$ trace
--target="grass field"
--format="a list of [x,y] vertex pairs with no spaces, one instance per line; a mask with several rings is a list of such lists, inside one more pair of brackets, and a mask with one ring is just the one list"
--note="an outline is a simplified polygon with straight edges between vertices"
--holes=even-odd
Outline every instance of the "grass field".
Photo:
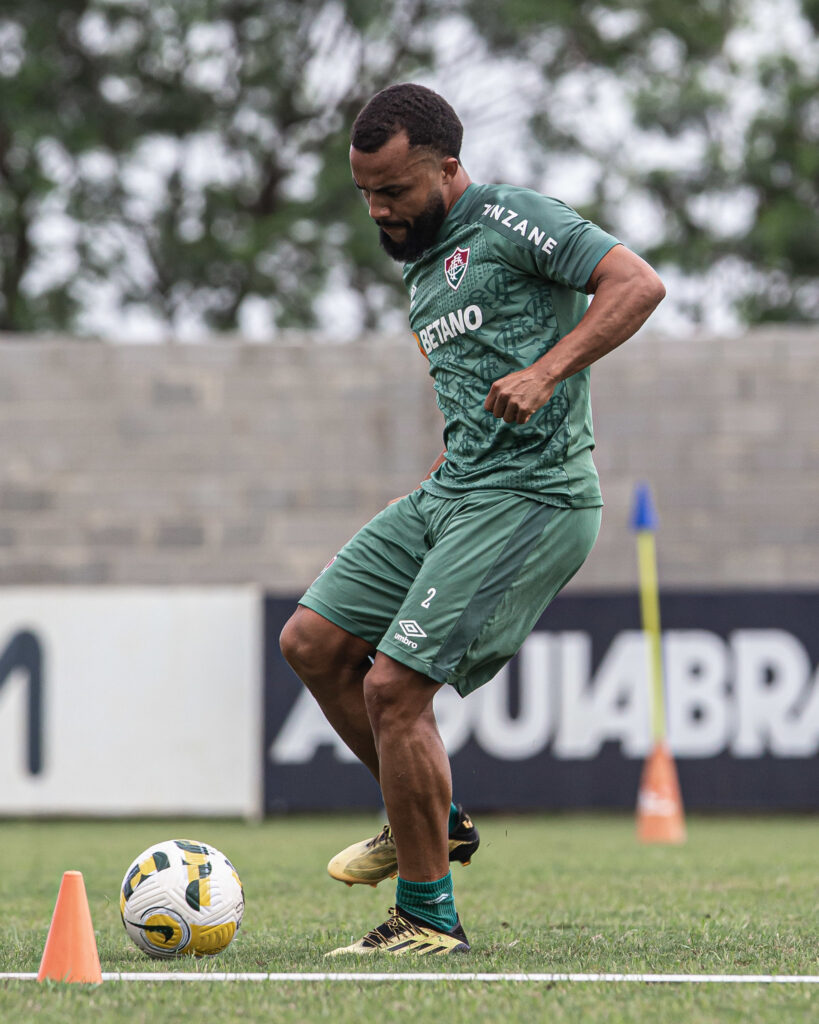
[[[819,975],[819,822],[813,818],[688,818],[689,841],[682,847],[639,846],[629,816],[487,817],[478,820],[483,845],[469,869],[453,868],[459,909],[474,950],[468,957],[431,961],[395,958],[324,960],[325,951],[355,938],[384,919],[394,892],[392,884],[350,889],[329,879],[324,864],[339,847],[376,831],[380,823],[370,816],[273,819],[257,825],[222,821],[172,822],[0,822],[0,972],[33,972],[37,970],[63,870],[78,869],[84,875],[103,971],[202,971],[261,972],[372,971],[759,974]],[[777,1022],[819,1020],[819,985],[780,985],[421,982],[244,982],[195,984],[106,982],[100,987],[0,980],[0,1020],[17,1022],[156,1021],[207,1015],[209,1021],[278,1022],[436,1019],[448,1022],[547,1020],[557,1022]],[[237,867],[245,887],[247,907],[243,928],[229,950],[213,961],[156,962],[145,958],[127,939],[118,916],[118,889],[129,862],[153,841],[180,836],[202,839],[222,849]]]

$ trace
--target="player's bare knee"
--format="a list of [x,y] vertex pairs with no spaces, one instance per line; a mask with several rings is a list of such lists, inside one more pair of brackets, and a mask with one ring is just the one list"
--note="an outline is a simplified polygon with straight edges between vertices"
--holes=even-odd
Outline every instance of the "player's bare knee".
[[373,729],[377,733],[392,720],[399,719],[403,712],[401,697],[395,680],[373,668],[368,673],[364,680],[364,699],[367,712]]
[[303,634],[296,616],[292,616],[285,624],[279,636],[279,643],[280,649],[285,659],[296,672],[305,646]]
[[321,663],[320,651],[321,645],[301,616],[295,614],[287,622],[282,630],[279,639],[280,648],[285,659],[298,676],[304,681],[314,676]]
[[367,642],[348,633],[312,612],[299,608],[284,626],[279,638],[280,648],[285,659],[298,676],[315,692],[316,688],[324,689],[329,682],[335,689],[351,669],[357,672],[362,663],[367,664],[367,655],[372,649]]
[[[436,688],[420,687],[411,680],[406,672],[397,666],[377,661],[364,678],[364,697],[366,709],[374,732],[378,733],[391,727],[405,728],[421,716],[431,712],[432,700]],[[415,679],[421,678],[415,673],[409,673]]]

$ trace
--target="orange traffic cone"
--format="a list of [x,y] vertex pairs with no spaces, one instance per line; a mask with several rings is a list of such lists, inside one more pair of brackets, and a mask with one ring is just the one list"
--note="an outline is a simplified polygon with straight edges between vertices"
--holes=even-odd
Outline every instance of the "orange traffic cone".
[[637,806],[637,824],[638,838],[645,843],[681,843],[685,841],[686,835],[681,795],[674,761],[665,742],[658,741],[644,764],[639,788]]
[[101,967],[83,877],[80,871],[66,871],[63,876],[37,978],[38,982],[46,979],[69,982],[102,983]]

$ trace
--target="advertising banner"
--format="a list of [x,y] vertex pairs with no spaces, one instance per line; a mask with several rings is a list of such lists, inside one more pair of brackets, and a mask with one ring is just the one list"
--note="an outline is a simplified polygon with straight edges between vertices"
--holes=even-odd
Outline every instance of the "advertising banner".
[[252,589],[96,588],[20,588],[0,590],[0,814],[191,814],[257,815],[261,808],[259,757],[261,742],[261,596]]
[[[648,663],[636,594],[613,594],[562,596],[548,609],[516,658],[489,683],[464,700],[445,686],[436,697],[436,715],[452,763],[455,798],[471,809],[584,808],[634,807],[640,771],[651,744]],[[743,592],[662,594],[663,646],[669,743],[677,764],[686,809],[819,809],[819,593]],[[277,636],[296,601],[268,598],[266,605],[265,810],[379,807],[379,789],[332,731],[311,696],[300,685],[278,652]]]

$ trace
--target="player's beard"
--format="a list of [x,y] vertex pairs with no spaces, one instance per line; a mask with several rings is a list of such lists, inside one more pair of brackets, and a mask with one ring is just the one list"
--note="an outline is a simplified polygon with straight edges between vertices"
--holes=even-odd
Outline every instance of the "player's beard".
[[447,213],[442,194],[437,192],[432,194],[423,210],[415,219],[413,224],[401,223],[406,228],[404,241],[398,242],[391,239],[381,227],[379,233],[380,245],[395,260],[401,262],[411,262],[417,260],[434,242]]

